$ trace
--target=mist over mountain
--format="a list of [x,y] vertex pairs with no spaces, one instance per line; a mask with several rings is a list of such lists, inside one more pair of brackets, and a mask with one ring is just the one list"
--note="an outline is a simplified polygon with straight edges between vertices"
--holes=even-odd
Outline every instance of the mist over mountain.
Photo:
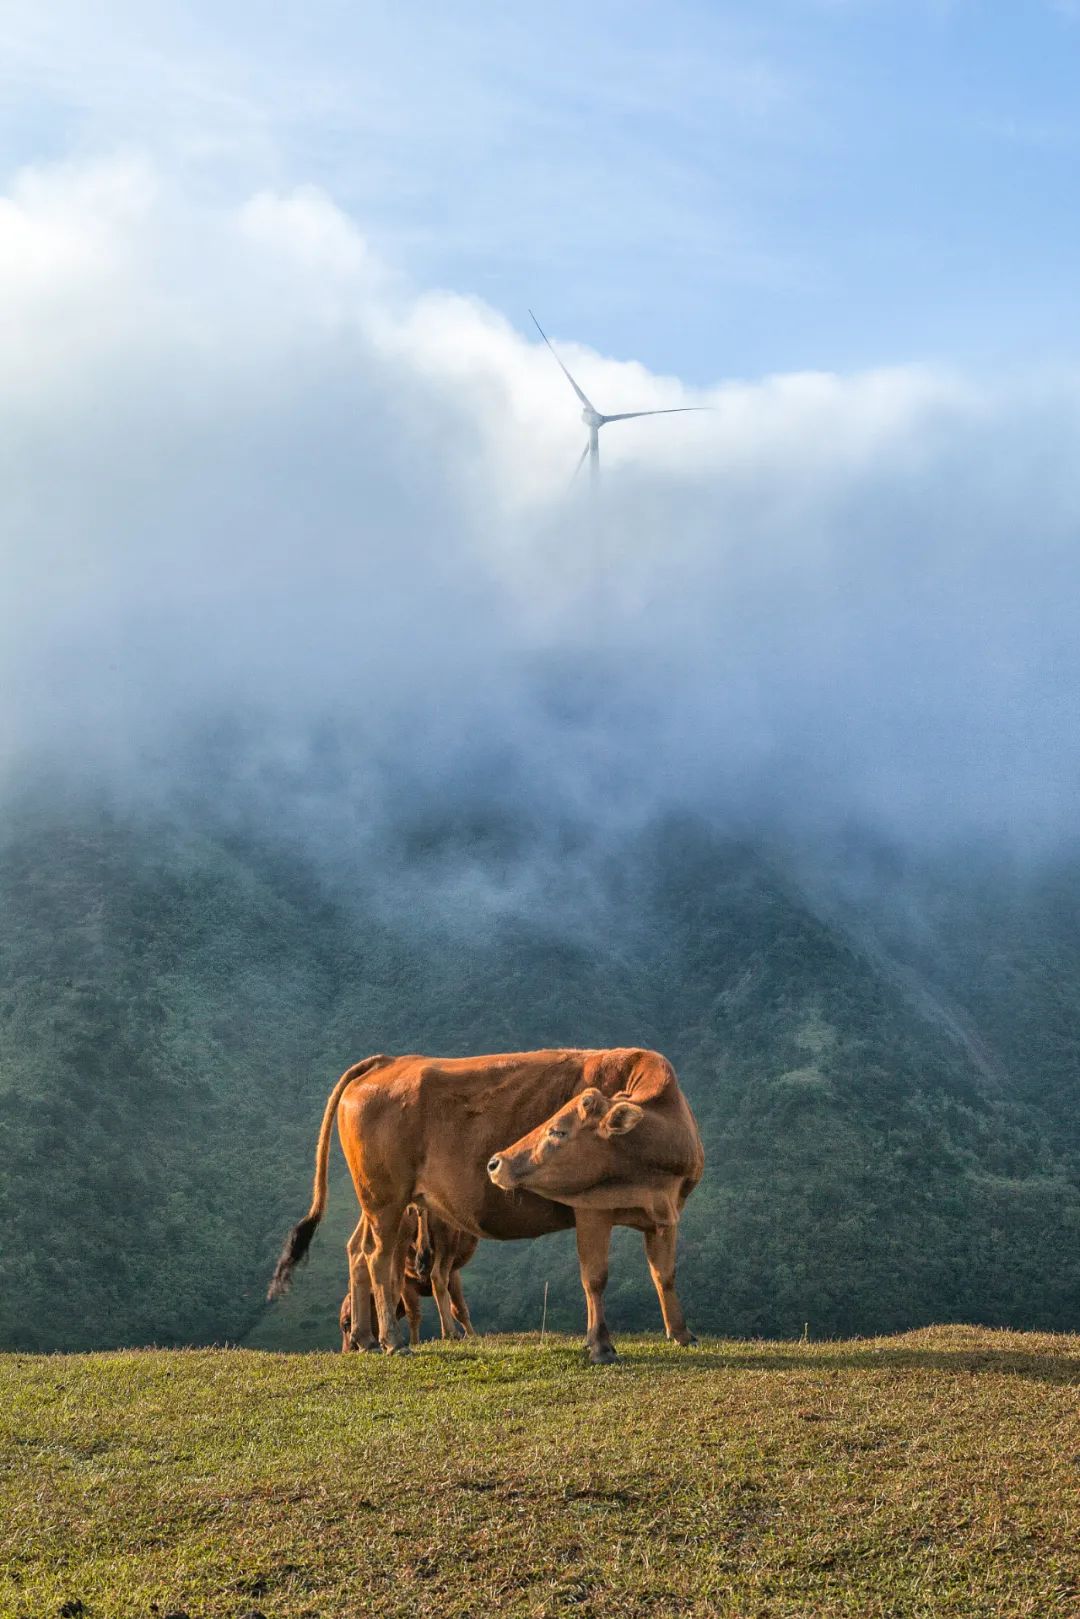
[[[544,312],[562,354],[603,410],[708,404],[708,412],[605,429],[600,501],[566,485],[582,440],[576,403],[547,353],[479,299],[406,286],[326,194],[258,192],[228,206],[185,193],[146,160],[26,170],[0,208],[0,319],[9,363],[0,382],[0,529],[7,556],[0,657],[3,685],[0,1125],[5,1146],[2,1342],[31,1348],[203,1340],[276,1330],[303,1344],[332,1329],[343,1231],[327,1238],[278,1329],[260,1319],[264,1268],[304,1197],[319,1109],[336,1073],[373,1049],[481,1050],[547,1044],[654,1043],[674,1058],[702,1121],[711,1169],[686,1216],[686,1266],[700,1326],[737,1332],[878,1331],[946,1317],[1051,1327],[1074,1325],[1080,1302],[1080,1031],[1076,749],[1080,391],[1072,373],[966,377],[930,366],[722,381],[701,392],[559,340],[558,311]],[[555,1279],[555,1320],[576,1320],[576,1285],[565,1244],[482,1251],[475,1268],[479,1321],[532,1326],[541,1279]],[[624,1324],[648,1324],[652,1309],[639,1263],[614,1283]],[[337,1186],[332,1220],[351,1223],[350,1196]]]
[[[793,1335],[884,1331],[947,1317],[1061,1329],[1074,1320],[1080,1300],[1080,997],[1076,993],[1080,916],[1058,896],[1076,887],[1077,865],[991,896],[938,868],[935,921],[916,960],[901,954],[865,910],[825,918],[792,865],[689,817],[669,817],[638,833],[594,879],[574,926],[549,907],[478,904],[476,893],[508,891],[507,873],[521,858],[504,832],[429,819],[402,829],[412,873],[396,911],[339,894],[295,847],[247,832],[158,817],[122,818],[99,801],[67,799],[10,817],[0,856],[2,1221],[0,1338],[7,1347],[73,1349],[123,1343],[252,1340],[277,1347],[332,1346],[355,1200],[336,1153],[328,1223],[286,1307],[265,1307],[264,1288],[283,1230],[307,1198],[317,1123],[332,1079],[354,1057],[376,1049],[458,1052],[559,1043],[652,1043],[672,1056],[701,1123],[709,1168],[683,1219],[683,1284],[696,1325],[710,1332]],[[581,1314],[572,1240],[483,1246],[468,1276],[475,1318],[484,1330],[535,1327],[544,1281],[551,1283],[551,1321],[571,1328]],[[654,1325],[655,1307],[636,1238],[623,1234],[612,1273],[612,1318],[624,1328]],[[468,927],[460,905],[423,903],[443,864],[473,871]]]

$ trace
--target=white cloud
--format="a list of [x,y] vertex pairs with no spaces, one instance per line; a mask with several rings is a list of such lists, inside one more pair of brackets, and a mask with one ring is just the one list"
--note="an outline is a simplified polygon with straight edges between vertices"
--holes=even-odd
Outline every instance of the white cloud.
[[909,830],[977,825],[1049,832],[1072,822],[1079,778],[1069,736],[1080,684],[1073,611],[1080,571],[1080,389],[1072,376],[982,384],[927,368],[781,376],[689,394],[677,380],[564,343],[559,352],[602,408],[637,409],[707,401],[710,412],[605,428],[602,503],[592,514],[583,484],[564,490],[584,436],[573,396],[547,352],[480,299],[410,288],[377,258],[354,223],[320,191],[259,192],[235,207],[199,199],[141,160],[20,175],[0,207],[0,287],[17,358],[0,382],[0,522],[7,580],[0,654],[8,761],[52,747],[97,770],[130,770],[150,754],[167,760],[207,714],[257,715],[281,761],[320,724],[346,733],[358,778],[411,783],[410,792],[511,791],[604,820],[648,813],[660,803],[785,806],[802,815],[872,814]]

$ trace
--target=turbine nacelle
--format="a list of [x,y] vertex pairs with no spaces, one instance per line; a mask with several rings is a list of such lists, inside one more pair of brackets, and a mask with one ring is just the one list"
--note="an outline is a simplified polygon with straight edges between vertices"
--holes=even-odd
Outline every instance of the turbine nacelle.
[[588,456],[594,483],[598,473],[599,466],[598,435],[600,427],[612,422],[662,414],[674,414],[705,409],[709,407],[678,407],[617,413],[605,415],[597,411],[556,353],[547,336],[530,310],[530,315],[538,331],[583,407],[580,418],[589,430],[589,438],[575,470],[575,475]]

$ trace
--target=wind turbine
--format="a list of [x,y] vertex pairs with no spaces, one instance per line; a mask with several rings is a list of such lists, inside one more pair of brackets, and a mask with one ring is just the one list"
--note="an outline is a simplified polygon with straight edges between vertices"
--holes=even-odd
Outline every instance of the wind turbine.
[[675,407],[664,409],[628,412],[606,415],[598,412],[562,362],[533,312],[528,311],[542,338],[583,406],[582,419],[588,429],[589,436],[572,476],[572,482],[587,457],[590,463],[591,482],[595,486],[599,476],[599,449],[598,440],[600,428],[612,422],[660,414],[682,413],[708,408],[704,407]]

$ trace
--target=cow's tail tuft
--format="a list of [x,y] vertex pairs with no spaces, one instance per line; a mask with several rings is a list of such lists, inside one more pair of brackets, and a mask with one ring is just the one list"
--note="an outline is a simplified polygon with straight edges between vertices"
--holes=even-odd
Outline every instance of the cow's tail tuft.
[[274,1271],[267,1294],[268,1300],[276,1300],[287,1292],[291,1284],[293,1270],[305,1257],[321,1218],[320,1212],[304,1216],[290,1231]]
[[274,1271],[267,1294],[270,1301],[280,1298],[288,1291],[295,1267],[305,1256],[325,1210],[327,1191],[327,1167],[331,1134],[339,1102],[347,1086],[374,1068],[385,1064],[389,1059],[382,1055],[375,1055],[352,1066],[339,1079],[327,1101],[317,1144],[312,1203],[307,1215],[296,1224],[289,1233]]

